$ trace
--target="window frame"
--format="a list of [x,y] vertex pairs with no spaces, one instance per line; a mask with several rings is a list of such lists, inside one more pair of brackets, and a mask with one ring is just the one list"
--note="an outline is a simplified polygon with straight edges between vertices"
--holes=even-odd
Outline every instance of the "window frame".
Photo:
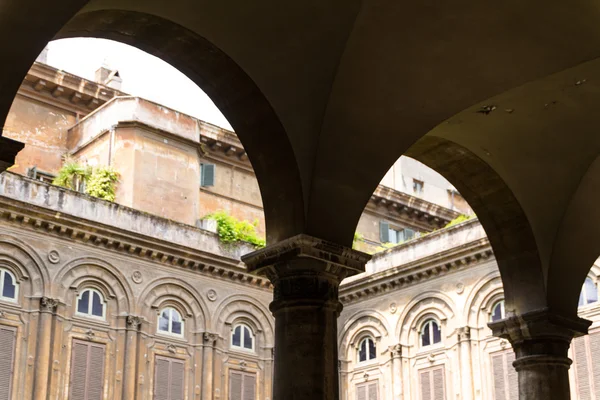
[[413,194],[418,195],[422,195],[424,191],[424,183],[426,183],[422,180],[417,179],[413,178]]
[[[157,319],[157,326],[156,331],[158,334],[171,336],[179,338],[185,338],[185,321],[182,314],[179,310],[172,306],[166,306],[161,308],[158,314]],[[162,315],[165,310],[170,310],[169,314],[168,325],[168,331],[160,330],[160,320]],[[175,312],[179,315],[181,326],[181,332],[180,334],[172,332],[173,320],[173,312]]]
[[[210,187],[214,187],[216,182],[216,164],[214,163],[202,162],[200,164],[200,187],[205,188]],[[211,181],[208,185],[207,183],[207,168],[211,168],[212,170],[212,183]]]
[[[427,318],[423,323],[419,331],[419,335],[418,337],[420,348],[425,349],[429,349],[433,347],[436,347],[443,344],[442,328],[440,323],[437,319],[433,318]],[[430,344],[426,345],[423,344],[423,333],[426,328],[430,329],[429,330],[430,338]],[[432,324],[434,323],[436,324],[440,332],[440,338],[439,342],[435,342],[433,329]]]
[[[359,364],[363,364],[371,362],[377,360],[377,344],[375,340],[370,336],[366,336],[361,339],[357,350],[357,363]],[[366,345],[366,352],[365,350],[366,359],[361,361],[360,357],[360,353],[363,343],[367,342],[367,341],[371,341],[375,350],[375,353],[371,359],[370,356],[370,348],[368,343]]]
[[[600,297],[598,293],[598,287],[596,283],[592,277],[588,276],[585,279],[580,292],[580,296],[578,300],[578,308],[583,308],[588,306],[592,306],[600,301]],[[590,281],[592,285],[593,285],[595,290],[596,296],[596,300],[591,302],[587,302],[588,296],[588,292],[586,289],[586,282]],[[583,297],[583,304],[579,304],[580,299],[582,299]]]
[[[495,301],[492,305],[489,320],[490,322],[494,322],[499,321],[506,318],[505,301],[505,299],[502,299]],[[500,319],[495,321],[493,319],[495,308],[499,306],[501,307],[501,317]]]
[[[107,302],[104,295],[97,289],[89,287],[87,287],[81,290],[76,299],[75,306],[75,315],[87,318],[91,318],[103,321],[106,321]],[[93,294],[96,293],[99,295],[102,306],[102,316],[99,316],[92,314],[93,304]],[[83,313],[79,311],[79,302],[86,291],[90,291],[90,295],[88,299],[88,313]]]
[[[230,341],[230,347],[233,349],[242,351],[255,353],[256,343],[256,335],[249,325],[243,323],[239,323],[234,325],[231,332]],[[245,331],[243,328],[246,328],[250,334],[252,341],[252,345],[251,349],[244,347]],[[233,338],[235,331],[238,327],[241,327],[240,336],[240,346],[238,346],[233,343]]]
[[[19,287],[20,285],[15,274],[5,268],[0,268],[0,300],[13,303],[18,303],[19,293]],[[6,297],[3,295],[4,291],[4,282],[6,273],[12,278],[15,289],[15,294],[14,298]]]

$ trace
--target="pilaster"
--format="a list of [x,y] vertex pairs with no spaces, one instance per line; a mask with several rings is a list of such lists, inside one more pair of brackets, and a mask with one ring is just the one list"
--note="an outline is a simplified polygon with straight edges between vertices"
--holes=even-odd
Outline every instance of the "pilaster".
[[51,359],[51,344],[53,336],[53,329],[54,317],[60,301],[47,297],[42,297],[40,300],[40,309],[38,329],[38,343],[37,354],[35,363],[34,386],[34,400],[47,400],[49,389],[49,379]]

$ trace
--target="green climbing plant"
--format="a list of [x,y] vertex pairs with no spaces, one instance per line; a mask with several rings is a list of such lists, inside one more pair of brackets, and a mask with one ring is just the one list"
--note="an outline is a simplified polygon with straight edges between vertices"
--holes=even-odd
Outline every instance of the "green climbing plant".
[[266,243],[264,239],[258,236],[256,229],[258,225],[258,219],[251,223],[248,221],[241,221],[230,215],[226,211],[220,210],[214,213],[204,216],[205,219],[211,219],[217,221],[217,232],[221,242],[231,244],[240,241],[244,241],[250,243],[256,247],[261,248],[265,247]]
[[470,215],[466,215],[462,214],[457,217],[449,222],[444,226],[444,228],[448,228],[461,223],[465,221],[469,220],[475,217],[475,215],[474,214]]
[[85,183],[91,174],[91,168],[83,166],[73,160],[67,159],[59,171],[52,183],[58,186],[73,190],[79,190]]
[[84,166],[71,159],[67,159],[59,171],[52,183],[55,185],[66,188],[71,190],[82,191],[91,196],[113,202],[116,197],[116,186],[120,174],[111,167],[103,166],[92,167],[88,166]]

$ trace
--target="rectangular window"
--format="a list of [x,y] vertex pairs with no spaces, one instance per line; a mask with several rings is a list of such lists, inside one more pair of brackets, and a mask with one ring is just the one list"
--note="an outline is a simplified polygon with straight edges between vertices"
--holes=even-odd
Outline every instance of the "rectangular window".
[[383,243],[392,243],[397,244],[402,243],[406,241],[412,240],[415,236],[415,230],[408,228],[401,228],[391,227],[389,223],[381,220],[380,225],[380,241]]
[[512,364],[515,360],[514,350],[511,349],[491,354],[491,363],[493,383],[494,393],[494,400],[518,400],[518,380],[517,373]]
[[230,370],[229,379],[229,400],[255,400],[256,386],[256,376],[255,374],[232,370]]
[[378,400],[378,391],[379,381],[375,380],[377,381],[372,381],[364,383],[358,384],[356,386],[356,400]]
[[423,181],[415,179],[413,179],[413,193],[417,195],[421,195],[423,193],[424,183]]
[[184,363],[182,360],[164,357],[160,356],[156,356],[155,361],[155,374],[153,400],[180,400],[184,398]]
[[419,380],[420,396],[419,400],[445,400],[445,391],[444,368],[443,366],[439,366],[419,371]]
[[77,340],[73,340],[72,349],[71,371],[70,382],[70,400],[103,400],[104,377],[105,345],[101,344]]
[[10,327],[0,326],[0,400],[7,400],[11,399],[11,393],[14,368],[14,357],[16,333],[16,329]]
[[203,187],[207,187],[214,186],[215,182],[215,164],[208,164],[202,163],[200,166],[200,185]]
[[54,179],[56,176],[52,174],[38,170],[36,166],[27,169],[27,176],[32,179],[41,181],[47,183],[52,183]]

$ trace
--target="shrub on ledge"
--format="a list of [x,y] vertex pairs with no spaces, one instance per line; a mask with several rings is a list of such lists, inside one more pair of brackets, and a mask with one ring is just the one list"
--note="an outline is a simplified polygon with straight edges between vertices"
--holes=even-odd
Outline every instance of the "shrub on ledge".
[[217,232],[222,243],[234,243],[240,241],[244,241],[250,243],[258,248],[263,248],[266,244],[265,240],[259,237],[256,231],[256,226],[258,225],[258,221],[251,223],[247,221],[241,221],[224,211],[221,210],[205,216],[205,219],[212,219],[217,221]]
[[82,192],[94,197],[109,201],[114,202],[116,197],[115,188],[118,181],[118,173],[112,167],[104,166],[91,167],[82,165],[72,160],[67,160],[59,171],[52,183],[58,186],[77,191]]

